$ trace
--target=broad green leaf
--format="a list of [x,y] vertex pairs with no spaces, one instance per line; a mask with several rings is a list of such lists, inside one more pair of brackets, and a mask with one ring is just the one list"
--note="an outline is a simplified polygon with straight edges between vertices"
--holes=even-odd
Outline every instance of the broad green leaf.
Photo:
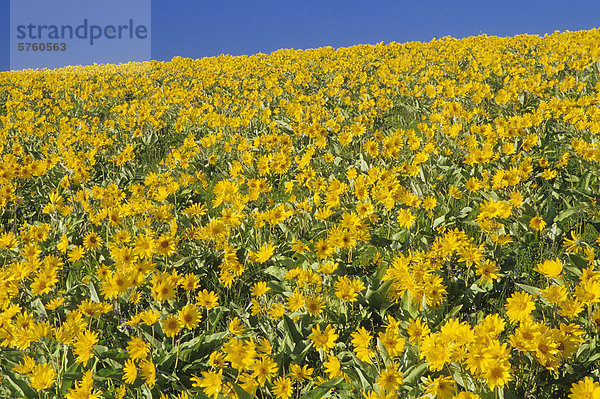
[[95,302],[99,303],[100,301],[99,297],[94,284],[91,278],[88,284],[88,285],[90,293],[90,299]]
[[[277,266],[271,266],[264,270],[264,274],[265,273],[274,277],[281,281],[283,281],[287,272],[287,270],[281,267]],[[280,262],[284,263],[283,259]]]
[[368,302],[370,306],[374,307],[376,309],[380,309],[382,305],[383,305],[387,298],[387,294],[392,283],[392,280],[388,280],[379,285],[376,290],[372,291],[368,291],[365,295]]
[[585,269],[588,267],[588,263],[584,258],[579,255],[574,253],[569,253],[568,256],[569,260],[577,267],[580,269]]
[[541,290],[540,288],[523,284],[516,283],[517,286],[523,290],[535,296],[538,295]]
[[343,381],[343,378],[337,378],[325,382],[313,389],[302,397],[302,399],[319,399],[323,397],[331,388],[333,388]]
[[446,218],[446,215],[442,215],[434,220],[433,225],[434,230],[436,228],[444,222]]
[[406,376],[403,377],[404,383],[408,385],[412,385],[416,383],[426,372],[428,368],[428,364],[424,363],[416,366],[411,366],[406,372]]
[[297,343],[303,341],[304,337],[302,336],[298,330],[296,325],[292,319],[286,315],[283,316],[284,326],[285,330],[290,334],[293,340],[293,342]]

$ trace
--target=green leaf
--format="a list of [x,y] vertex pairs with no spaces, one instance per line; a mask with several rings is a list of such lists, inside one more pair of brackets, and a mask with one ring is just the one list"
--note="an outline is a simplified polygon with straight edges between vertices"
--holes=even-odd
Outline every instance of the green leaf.
[[411,297],[408,290],[403,295],[401,302],[401,309],[409,313],[412,318],[417,318],[419,315],[419,313],[415,306],[413,305]]
[[95,302],[99,303],[100,301],[98,294],[94,285],[91,279],[90,280],[88,284],[88,285],[90,293],[90,299]]
[[576,266],[580,269],[585,269],[589,266],[588,265],[587,261],[579,255],[574,253],[570,253],[569,255],[568,253],[569,260]]
[[424,375],[428,368],[428,363],[422,364],[417,366],[413,366],[407,370],[407,374],[404,378],[403,376],[404,384],[408,385],[412,385],[414,384]]
[[517,286],[523,290],[535,296],[536,295],[538,295],[541,290],[540,288],[523,284],[516,283]]
[[571,207],[561,212],[555,217],[555,222],[559,222],[578,212],[582,210],[583,208],[579,206],[574,206],[576,207]]
[[370,243],[375,246],[378,247],[382,247],[389,248],[393,241],[390,240],[382,236],[376,234],[372,234],[371,236]]
[[319,399],[323,397],[330,389],[336,386],[343,381],[343,378],[337,378],[325,382],[321,384],[302,397],[302,399]]
[[99,377],[110,378],[119,378],[123,375],[123,371],[114,367],[104,367],[99,369],[97,373]]
[[281,281],[283,281],[287,272],[288,271],[283,268],[278,266],[271,266],[264,270],[264,274],[265,273],[272,276]]
[[[211,314],[209,318],[211,327],[210,334],[215,335],[217,335],[213,333],[219,324],[220,320],[224,317],[225,311],[222,306],[216,309],[218,309],[218,313],[216,313],[216,315]],[[207,343],[208,341],[208,336],[207,338]]]
[[463,306],[464,305],[460,304],[456,306],[455,306],[448,312],[444,318],[444,321],[447,321],[455,317],[462,308]]
[[449,368],[455,381],[461,386],[465,388],[470,391],[474,391],[476,388],[475,382],[474,382],[472,377],[458,366],[456,363],[450,363]]
[[71,269],[68,274],[67,276],[66,283],[66,290],[69,291],[76,286],[79,285],[78,282],[77,269]]
[[3,372],[3,380],[5,380],[13,391],[20,393],[20,396],[27,398],[34,398],[38,397],[37,393],[24,381],[18,377],[9,369],[5,369]]
[[191,259],[191,257],[183,257],[183,258],[178,260],[177,262],[173,263],[170,267],[173,269],[179,268],[180,267],[187,261]]
[[406,230],[404,231],[398,232],[392,235],[391,240],[394,241],[398,241],[405,242],[406,240],[408,235],[410,234],[408,230]]
[[382,341],[378,338],[377,339],[376,344],[385,365],[389,364],[391,361],[391,359]]
[[298,330],[296,325],[292,319],[286,315],[283,316],[284,322],[284,327],[286,331],[290,334],[293,340],[293,342],[297,343],[303,341],[304,337],[302,336]]
[[472,208],[467,206],[462,209],[457,216],[457,217],[462,219],[467,217],[473,210]]
[[547,224],[549,226],[553,223],[556,216],[556,212],[554,204],[554,202],[550,196],[547,201],[547,204],[548,210],[544,219],[544,220]]
[[362,153],[360,153],[359,158],[359,160],[357,160],[356,165],[362,172],[365,172],[369,170],[368,165],[366,161],[365,161]]
[[206,333],[207,332],[203,332],[200,336],[195,337],[189,341],[182,343],[180,347],[180,353],[179,358],[185,361],[189,361],[193,354],[197,354],[199,349],[203,344]]
[[389,288],[392,284],[392,280],[388,280],[379,285],[379,286],[376,290],[372,291],[368,290],[365,296],[370,306],[371,306],[379,310],[383,304],[386,303],[387,295]]
[[[373,384],[369,382],[365,377],[360,367],[354,366],[351,370],[347,370],[346,373],[349,377],[350,379],[354,381],[359,380],[361,385],[361,388],[364,392],[368,389],[372,389]],[[355,361],[355,362],[359,363],[360,361],[354,356],[352,356]]]
[[42,315],[43,316],[47,319],[48,317],[46,310],[40,298],[36,298],[32,303],[31,301],[31,307],[36,310],[37,310],[38,314]]

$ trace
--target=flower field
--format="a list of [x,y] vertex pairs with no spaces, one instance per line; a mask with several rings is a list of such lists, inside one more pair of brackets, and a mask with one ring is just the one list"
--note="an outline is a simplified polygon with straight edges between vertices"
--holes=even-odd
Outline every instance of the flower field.
[[268,55],[211,58],[0,73],[0,397],[51,398],[397,398],[600,398],[600,236],[600,29],[540,36],[444,38],[425,43],[363,45],[339,49],[281,50]]

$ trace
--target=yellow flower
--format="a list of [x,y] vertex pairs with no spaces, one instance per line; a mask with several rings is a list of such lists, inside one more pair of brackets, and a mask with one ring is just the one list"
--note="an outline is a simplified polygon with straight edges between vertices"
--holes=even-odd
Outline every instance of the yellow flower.
[[319,239],[314,243],[315,251],[314,251],[318,259],[325,259],[329,257],[335,250],[332,246],[327,239]]
[[122,377],[123,381],[124,381],[128,384],[133,384],[135,381],[137,377],[137,369],[135,363],[132,359],[128,359],[125,363],[124,367],[123,368],[124,373]]
[[166,336],[171,337],[178,335],[182,327],[179,318],[171,315],[166,318],[162,323],[162,328]]
[[399,370],[399,364],[393,360],[381,373],[377,379],[376,382],[383,391],[384,392],[393,392],[403,383],[402,374]]
[[287,300],[287,307],[290,312],[294,312],[302,308],[305,304],[305,298],[301,291],[295,290],[292,295],[289,296]]
[[94,250],[99,249],[102,245],[102,238],[97,234],[93,231],[89,231],[86,235],[83,242],[83,246],[84,246],[86,250]]
[[396,328],[391,328],[387,327],[385,332],[380,332],[378,336],[381,342],[390,356],[392,357],[399,356],[403,352],[405,345],[404,337],[402,338]]
[[436,398],[445,399],[452,398],[456,392],[457,388],[456,383],[451,377],[441,376],[433,379],[429,375],[426,382],[425,381],[426,387],[425,394],[432,395]]
[[346,302],[353,302],[357,300],[357,296],[359,292],[363,291],[365,288],[364,284],[358,279],[350,279],[346,276],[342,276],[336,281],[335,286],[335,295],[339,298]]
[[336,334],[335,330],[329,323],[322,333],[319,324],[316,328],[312,328],[312,334],[308,337],[312,342],[316,349],[318,350],[322,349],[326,351],[335,347],[335,342],[338,337],[338,334]]
[[585,377],[584,379],[572,384],[571,392],[568,399],[595,399],[600,398],[600,384],[594,381],[588,377]]
[[253,370],[252,377],[258,382],[260,386],[264,386],[265,382],[271,380],[271,378],[277,374],[277,363],[269,356],[264,355],[257,359],[254,363],[251,368]]
[[140,369],[140,373],[145,383],[149,387],[153,387],[155,384],[156,371],[154,363],[148,359],[143,359],[139,364]]
[[541,217],[535,216],[530,220],[530,224],[529,224],[532,229],[536,231],[540,231],[544,229],[546,225],[546,223]]
[[74,345],[74,352],[77,356],[76,362],[85,363],[93,356],[93,347],[98,341],[98,334],[89,330],[85,330],[78,336]]
[[328,373],[330,379],[334,379],[343,376],[343,372],[341,370],[341,365],[339,359],[335,356],[327,355],[328,360],[322,364],[325,366],[325,372]]
[[509,202],[514,208],[520,207],[524,200],[524,198],[522,194],[518,190],[511,193]]
[[57,243],[57,248],[60,252],[65,253],[66,253],[69,245],[68,239],[66,234],[62,234],[61,238],[58,244]]
[[204,289],[195,296],[198,302],[198,305],[202,306],[209,310],[217,306],[218,306],[219,298],[217,294],[212,291],[207,291],[209,290]]
[[583,303],[576,299],[572,298],[568,298],[559,304],[560,309],[558,313],[562,316],[570,318],[575,318],[583,309]]
[[207,371],[201,373],[202,377],[198,377],[194,375],[190,378],[193,387],[202,387],[205,395],[209,396],[213,396],[214,399],[216,399],[223,387],[222,376],[222,369],[217,372],[213,372]]
[[511,297],[507,299],[507,303],[505,305],[506,312],[508,317],[512,322],[525,321],[529,319],[530,314],[535,308],[535,304],[531,295],[525,292],[515,292]]
[[140,235],[136,237],[135,242],[134,253],[141,259],[148,258],[152,257],[156,250],[156,244],[154,239],[151,235],[148,234],[144,235]]
[[575,232],[576,231],[571,231],[571,239],[565,238],[564,237],[563,243],[563,247],[564,245],[566,251],[569,252],[579,253],[581,251],[583,243],[581,240],[580,235]]
[[425,210],[431,210],[435,208],[437,204],[437,202],[436,198],[432,196],[428,196],[423,199],[422,206]]
[[168,273],[162,273],[159,275],[155,274],[152,278],[152,293],[153,297],[156,301],[161,302],[169,300],[175,298],[178,282],[178,278],[173,278],[173,276]]
[[179,318],[183,325],[189,329],[193,329],[197,327],[199,323],[201,316],[199,310],[197,306],[193,304],[188,304],[183,307],[179,313]]
[[455,199],[461,199],[462,197],[462,192],[457,188],[453,186],[451,188],[450,186],[449,192],[450,196]]
[[63,297],[59,298],[52,298],[46,305],[46,309],[52,310],[56,310],[57,309],[65,302],[65,298]]
[[230,362],[232,367],[238,370],[248,369],[254,362],[256,354],[256,346],[254,342],[250,340],[244,340],[231,337],[222,347],[223,351],[226,353],[225,360]]
[[582,279],[579,283],[575,288],[575,295],[580,302],[585,305],[591,305],[600,301],[600,280],[595,278],[594,279],[584,280]]
[[417,343],[421,342],[424,337],[430,334],[430,330],[428,326],[422,322],[421,316],[414,320],[410,319],[410,323],[406,330],[409,337],[409,341],[413,344],[417,344]]
[[293,392],[293,383],[291,379],[285,377],[279,376],[274,382],[273,387],[271,391],[277,399],[289,399]]
[[142,339],[138,337],[133,337],[128,343],[127,349],[129,354],[129,357],[134,360],[142,359],[142,358],[146,357],[149,351],[149,344]]
[[242,320],[238,317],[234,317],[228,324],[228,329],[231,334],[236,335],[242,335],[244,333],[245,327],[242,322]]
[[116,399],[122,399],[125,397],[126,391],[126,387],[125,385],[121,385],[115,389],[115,395]]
[[485,261],[480,263],[476,264],[476,274],[481,276],[481,280],[486,281],[492,282],[499,277],[498,272],[500,269],[493,260],[486,259]]
[[282,303],[273,303],[268,310],[268,313],[272,318],[277,319],[282,318],[285,313],[286,309],[284,304]]
[[557,176],[557,171],[553,169],[545,169],[540,176],[546,180],[550,180]]
[[93,384],[93,374],[91,370],[87,370],[84,374],[81,381],[77,382],[73,389],[72,387],[66,395],[66,399],[79,399],[83,398],[90,399],[99,399],[99,396],[92,394]]
[[156,242],[156,251],[159,255],[164,256],[169,256],[173,254],[176,250],[176,242],[175,238],[169,235],[163,234],[159,238]]
[[239,374],[239,384],[241,388],[253,397],[255,397],[256,392],[257,388],[258,390],[259,384],[251,374],[247,372],[246,372]]
[[270,287],[268,287],[266,282],[262,281],[254,283],[250,290],[252,295],[256,298],[261,297],[267,293],[270,289]]
[[313,367],[309,369],[307,365],[301,366],[297,364],[290,364],[290,376],[291,376],[293,380],[312,380]]
[[47,389],[53,386],[56,379],[57,373],[52,367],[52,366],[46,363],[36,364],[33,368],[30,375],[31,383],[30,382],[31,387],[39,391],[42,390]]
[[552,305],[561,303],[567,299],[568,295],[567,289],[562,285],[551,285],[542,290],[541,293],[542,297]]
[[557,258],[554,260],[546,260],[542,263],[538,264],[536,269],[533,269],[549,278],[554,278],[558,277],[562,273],[563,267],[562,262]]
[[27,374],[31,372],[35,366],[36,364],[35,360],[31,357],[29,356],[25,356],[22,362],[21,362],[16,366],[13,369],[19,373],[23,374]]
[[307,312],[311,315],[316,316],[320,314],[324,306],[323,301],[322,303],[322,298],[320,295],[314,296],[316,295],[311,295],[305,299],[305,307]]
[[513,379],[510,373],[511,369],[510,362],[506,359],[490,359],[484,363],[484,377],[490,389],[493,390],[498,387],[501,388],[507,385]]
[[155,310],[149,310],[145,311],[140,314],[141,318],[142,321],[147,325],[152,325],[156,323],[160,318],[160,312],[159,312]]
[[400,209],[397,219],[401,227],[408,228],[409,228],[413,225],[416,218],[409,210],[405,209]]
[[85,253],[85,249],[81,246],[76,246],[69,251],[68,260],[72,263],[74,263],[79,260],[82,259]]
[[30,286],[31,290],[34,295],[41,295],[50,292],[54,286],[58,281],[58,269],[52,268],[43,268],[34,279]]
[[351,333],[352,339],[352,344],[356,347],[368,347],[372,338],[372,337],[369,333],[364,327],[359,327],[356,332]]
[[250,260],[253,262],[260,263],[264,263],[270,259],[274,252],[275,248],[275,246],[269,243],[270,244],[265,244],[261,247],[259,251],[250,253]]

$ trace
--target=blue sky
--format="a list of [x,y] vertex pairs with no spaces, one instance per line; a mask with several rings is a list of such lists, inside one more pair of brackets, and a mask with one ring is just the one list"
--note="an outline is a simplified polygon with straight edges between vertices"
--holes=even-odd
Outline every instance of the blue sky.
[[[555,31],[590,29],[600,26],[600,1],[584,0],[559,1],[547,0],[496,1],[476,0],[389,1],[321,0],[286,1],[248,0],[152,0],[151,21],[151,57],[157,60],[169,60],[175,56],[198,58],[223,54],[241,55],[260,52],[268,53],[281,48],[305,49],[324,46],[343,47],[359,44],[385,42],[429,41],[434,37],[451,36],[459,38],[481,34],[508,36],[524,33],[543,35]],[[0,72],[10,69],[9,16],[9,0],[0,0]]]

